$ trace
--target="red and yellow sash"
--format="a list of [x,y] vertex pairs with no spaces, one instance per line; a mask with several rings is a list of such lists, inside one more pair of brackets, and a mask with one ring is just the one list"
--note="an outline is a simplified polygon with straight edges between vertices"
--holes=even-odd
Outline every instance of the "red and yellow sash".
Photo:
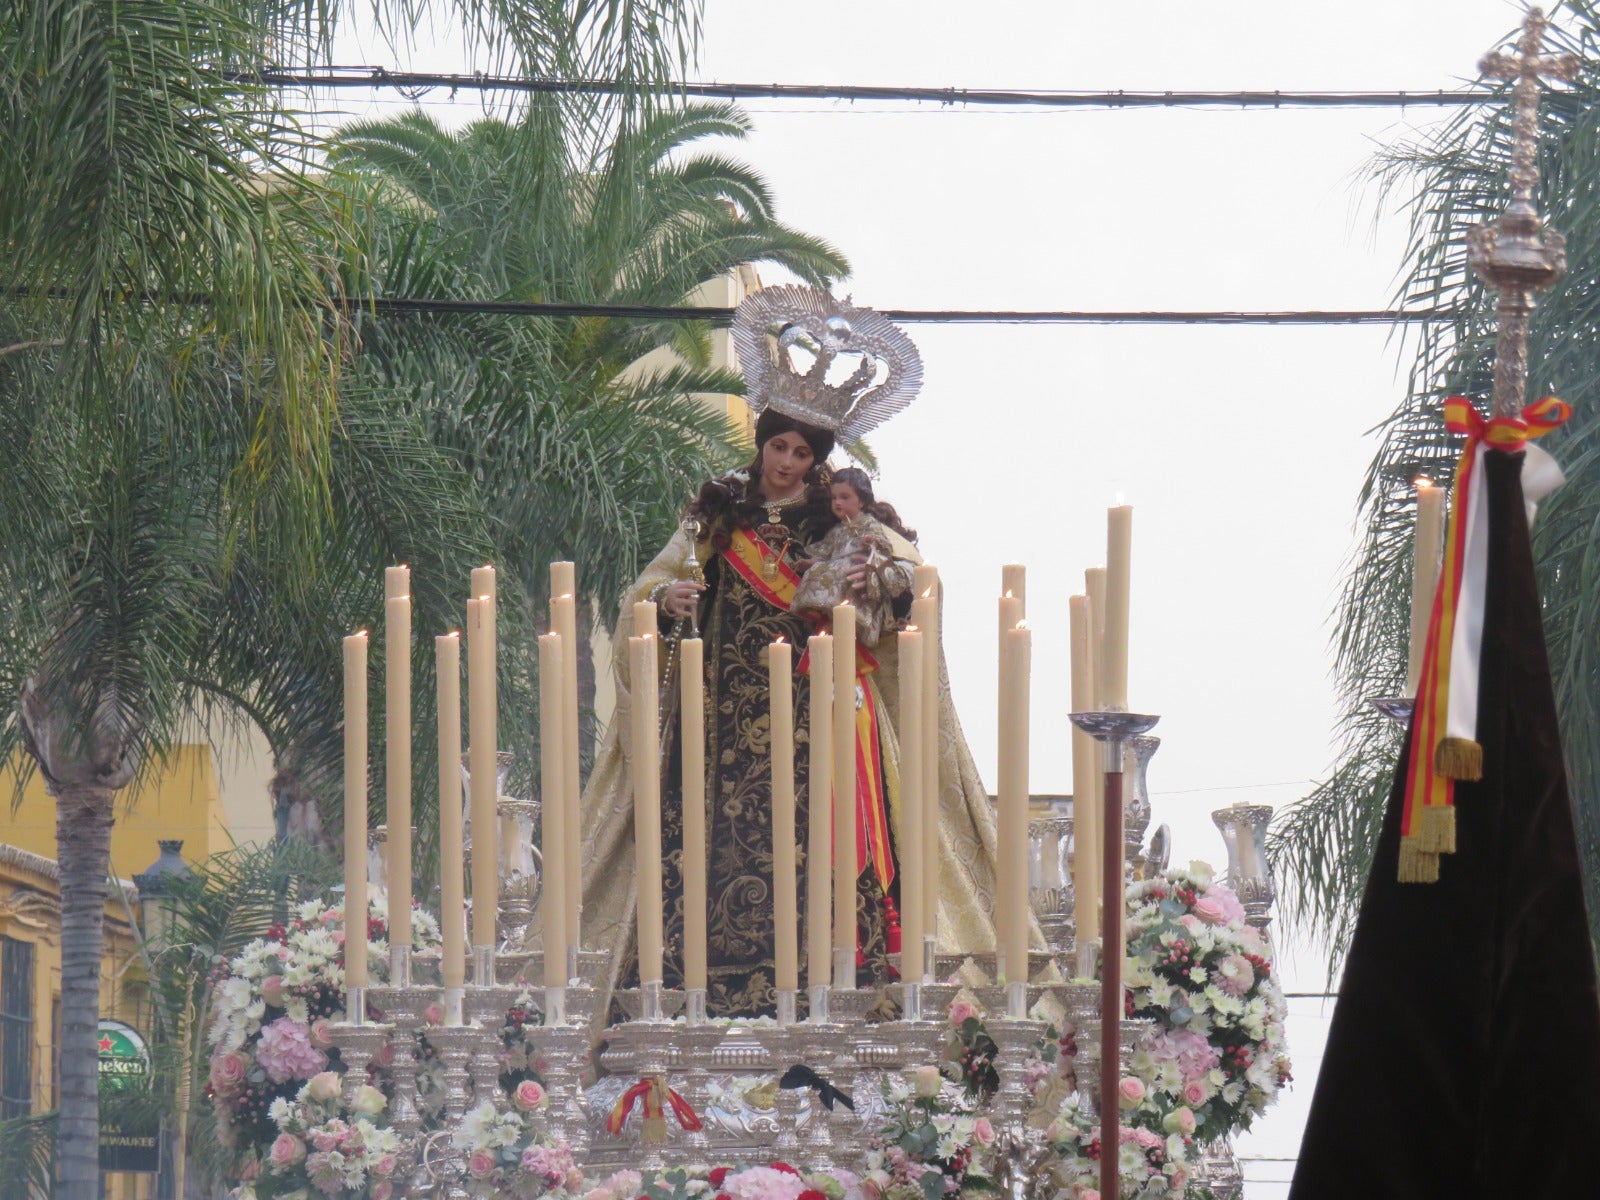
[[[1468,594],[1468,556],[1484,553],[1485,538],[1468,539],[1474,522],[1468,519],[1479,502],[1478,466],[1483,448],[1513,453],[1563,423],[1571,414],[1570,405],[1549,396],[1525,407],[1519,417],[1484,418],[1464,396],[1447,398],[1443,409],[1448,430],[1467,438],[1459,460],[1452,490],[1441,576],[1431,611],[1411,729],[1411,746],[1402,817],[1399,875],[1400,882],[1436,882],[1440,854],[1455,853],[1454,785],[1457,779],[1473,780],[1482,777],[1482,751],[1461,713],[1451,722],[1452,671],[1471,673],[1457,680],[1456,694],[1476,697],[1477,647],[1464,646],[1464,662],[1453,660],[1458,636],[1481,628],[1483,596]],[[1482,568],[1472,573],[1481,586]],[[1487,519],[1480,507],[1478,521]]]
[[[857,860],[863,872],[871,865],[886,892],[895,875],[885,798],[887,794],[873,691],[866,684],[866,676],[879,666],[875,656],[857,643],[856,682],[865,701],[856,710]],[[778,609],[788,612],[801,577],[762,539],[743,529],[735,529],[722,557],[758,595]],[[799,666],[802,673],[809,671],[809,657],[803,653]]]
[[627,1119],[642,1100],[644,1141],[649,1144],[662,1144],[666,1140],[665,1113],[669,1108],[682,1129],[693,1132],[703,1129],[703,1122],[684,1098],[666,1084],[664,1077],[656,1075],[642,1078],[623,1092],[615,1104],[606,1122],[606,1130],[613,1136],[620,1136]]

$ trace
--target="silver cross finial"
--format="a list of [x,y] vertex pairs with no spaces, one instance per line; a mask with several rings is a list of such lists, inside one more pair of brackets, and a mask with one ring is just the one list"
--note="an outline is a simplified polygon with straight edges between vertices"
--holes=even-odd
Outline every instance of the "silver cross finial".
[[1469,265],[1491,287],[1500,291],[1493,408],[1496,416],[1514,416],[1524,407],[1526,394],[1528,317],[1536,303],[1535,295],[1562,279],[1566,269],[1564,238],[1545,228],[1533,196],[1538,182],[1538,98],[1541,77],[1571,81],[1580,67],[1576,57],[1568,54],[1544,55],[1540,52],[1549,23],[1541,9],[1530,8],[1515,52],[1493,51],[1480,62],[1480,69],[1487,77],[1515,81],[1512,166],[1510,172],[1512,199],[1499,220],[1469,229]]

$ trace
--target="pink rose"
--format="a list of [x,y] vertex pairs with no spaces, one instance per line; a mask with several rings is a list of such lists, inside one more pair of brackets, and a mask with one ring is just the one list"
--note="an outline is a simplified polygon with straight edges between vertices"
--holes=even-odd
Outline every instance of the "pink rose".
[[1197,1125],[1197,1121],[1194,1113],[1189,1107],[1180,1107],[1163,1117],[1163,1127],[1166,1132],[1192,1135]]
[[313,1076],[306,1084],[306,1094],[309,1099],[321,1103],[326,1103],[337,1099],[340,1093],[341,1081],[339,1074],[332,1071],[323,1071]]
[[393,1185],[389,1180],[383,1179],[375,1182],[371,1190],[371,1200],[390,1200],[393,1195]]
[[236,1090],[244,1081],[247,1065],[244,1056],[237,1052],[226,1052],[213,1056],[211,1061],[210,1082],[214,1092],[225,1094]]
[[325,1050],[332,1048],[334,1044],[331,1022],[324,1018],[319,1017],[312,1022],[309,1028],[309,1039],[312,1045],[318,1049]]
[[938,1067],[930,1065],[925,1065],[914,1069],[912,1081],[915,1094],[922,1098],[931,1098],[938,1095],[941,1087],[942,1080]]
[[1175,1166],[1170,1177],[1170,1187],[1172,1191],[1180,1193],[1185,1190],[1188,1177],[1187,1170],[1181,1166]]
[[1225,905],[1211,894],[1197,899],[1194,908],[1195,915],[1208,924],[1214,925],[1225,924],[1227,920]]
[[392,1175],[397,1164],[394,1154],[384,1154],[371,1168],[372,1173],[384,1177]]
[[975,1120],[973,1132],[975,1140],[981,1145],[986,1147],[992,1145],[995,1139],[995,1132],[989,1119],[985,1117],[979,1117]]
[[1092,1188],[1085,1189],[1080,1193],[1079,1200],[1101,1200],[1099,1191]]
[[948,1014],[951,1025],[959,1029],[968,1020],[978,1016],[976,1007],[970,1002],[963,1000],[956,1000],[950,1005]]
[[474,1150],[470,1157],[468,1165],[468,1171],[472,1178],[480,1180],[487,1180],[493,1175],[496,1166],[494,1157],[488,1150]]
[[386,1041],[378,1050],[373,1059],[375,1065],[381,1068],[392,1066],[395,1055],[395,1048],[392,1041]]
[[1204,1102],[1206,1098],[1206,1090],[1203,1084],[1197,1080],[1191,1080],[1182,1086],[1182,1098],[1187,1105],[1196,1106]]
[[546,1095],[545,1090],[537,1081],[529,1079],[518,1084],[513,1094],[513,1102],[518,1109],[523,1112],[531,1112],[539,1108],[544,1104]]
[[284,983],[283,977],[276,975],[263,978],[260,989],[263,1000],[269,1005],[276,1007],[283,1007],[285,998]]
[[336,1149],[339,1144],[339,1139],[334,1133],[321,1129],[310,1131],[309,1136],[317,1151],[322,1154],[327,1154]]
[[277,1167],[287,1167],[297,1164],[306,1157],[306,1145],[297,1137],[288,1133],[282,1133],[273,1142],[270,1149],[270,1160]]
[[1256,982],[1254,969],[1248,958],[1239,954],[1228,954],[1217,967],[1218,987],[1225,993],[1235,998],[1242,997]]
[[443,1022],[443,1012],[442,1005],[437,1002],[432,1002],[425,1007],[424,1016],[426,1023],[431,1026],[441,1026]]
[[1134,1077],[1125,1077],[1119,1082],[1118,1089],[1122,1104],[1125,1108],[1135,1106],[1145,1098],[1145,1088],[1142,1082]]

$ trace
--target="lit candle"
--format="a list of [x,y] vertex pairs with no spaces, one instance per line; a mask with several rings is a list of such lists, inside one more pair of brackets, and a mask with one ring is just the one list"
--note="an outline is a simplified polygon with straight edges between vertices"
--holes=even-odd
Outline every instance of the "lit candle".
[[633,692],[632,721],[632,769],[635,812],[635,839],[637,887],[637,932],[640,985],[663,981],[663,900],[661,866],[661,831],[659,774],[657,673],[654,636],[629,638]]
[[798,990],[798,912],[797,891],[793,685],[792,676],[792,648],[781,638],[768,647],[769,718],[770,726],[775,939],[775,984],[778,989]]
[[900,747],[901,751],[901,791],[899,845],[912,850],[901,854],[899,867],[902,919],[901,978],[908,983],[924,981],[923,949],[926,909],[921,852],[926,795],[923,784],[922,719],[924,654],[922,648],[923,636],[913,625],[898,634]]
[[1018,563],[1002,565],[1002,593],[1014,596],[1018,601],[1025,618],[1026,612],[1026,565]]
[[1000,760],[997,776],[999,809],[999,859],[1001,867],[997,892],[1005,897],[1000,934],[1006,982],[1026,982],[1028,973],[1028,907],[1027,898],[1029,703],[1031,631],[1023,626],[1007,631],[1001,662]]
[[653,601],[637,601],[632,607],[633,627],[633,636],[642,637],[654,636],[658,631],[658,619],[657,606]]
[[1435,486],[1426,477],[1417,480],[1417,512],[1414,539],[1414,551],[1408,667],[1404,695],[1411,698],[1416,695],[1431,612],[1440,574],[1444,527],[1443,520],[1445,489]]
[[539,636],[539,672],[541,791],[543,814],[541,856],[544,874],[541,901],[543,924],[544,983],[547,988],[561,988],[567,984],[567,957],[566,878],[569,866],[576,868],[578,863],[566,860],[566,809],[562,801],[565,784],[563,743],[563,693],[565,645],[559,632]]
[[[1091,735],[1074,727],[1072,735],[1073,807],[1073,867],[1075,930],[1079,946],[1086,946],[1099,935],[1099,872],[1101,849],[1099,833],[1097,744]],[[1095,710],[1094,680],[1092,672],[1092,616],[1088,596],[1078,595],[1069,598],[1071,686],[1071,703],[1074,713]]]
[[833,826],[830,783],[833,773],[833,722],[832,714],[834,647],[831,635],[818,633],[808,639],[810,691],[809,696],[809,753],[807,883],[807,987],[832,986],[831,938],[832,934],[831,905]]
[[364,630],[344,638],[344,886],[345,969],[347,988],[365,988],[368,982],[367,852],[368,697],[367,692],[368,634]]
[[1107,708],[1117,711],[1127,711],[1131,553],[1132,506],[1120,505],[1108,509],[1108,529],[1105,608],[1102,620],[1104,630],[1106,678],[1103,689]]
[[834,861],[834,943],[837,960],[847,957],[853,968],[850,978],[835,978],[835,987],[854,988],[854,957],[858,942],[856,901],[858,874],[856,775],[856,630],[854,606],[842,603],[833,609],[834,667]]
[[582,873],[580,799],[581,795],[577,669],[580,648],[577,634],[575,567],[571,562],[551,563],[551,626],[563,639],[563,685],[562,690],[563,780],[561,800],[566,809],[566,843],[564,851],[573,867],[567,872],[567,898],[564,907],[567,923],[567,945],[577,948],[581,943]]
[[464,871],[464,845],[462,815],[460,696],[460,638],[456,632],[436,637],[438,739],[439,853],[440,857],[442,961],[443,984],[447,988],[461,988],[465,984]]
[[[411,603],[408,589],[389,596],[385,603],[385,672],[386,690],[385,721],[387,856],[386,869],[388,929],[391,947],[410,947],[412,940],[411,915],[412,886],[411,794],[412,786],[411,705]],[[386,569],[386,588],[409,588],[409,570],[403,566]]]
[[473,569],[471,573],[471,584],[470,595],[480,597],[486,596],[492,599],[497,599],[495,568],[490,564]]
[[923,634],[923,759],[922,776],[925,799],[921,856],[923,869],[924,933],[926,938],[937,940],[938,915],[942,868],[940,836],[941,832],[942,797],[939,768],[941,680],[940,585],[937,567],[923,566],[915,569],[912,621]]
[[[497,764],[497,724],[495,602],[492,595],[485,594],[468,600],[468,702],[470,802],[473,846],[471,868],[473,897],[472,940],[475,948],[493,947],[497,941],[498,878]],[[494,983],[489,979],[476,979],[480,986]]]
[[704,990],[707,986],[707,914],[708,910],[705,736],[705,686],[702,639],[686,638],[679,643],[682,788],[682,875],[684,894],[684,988]]

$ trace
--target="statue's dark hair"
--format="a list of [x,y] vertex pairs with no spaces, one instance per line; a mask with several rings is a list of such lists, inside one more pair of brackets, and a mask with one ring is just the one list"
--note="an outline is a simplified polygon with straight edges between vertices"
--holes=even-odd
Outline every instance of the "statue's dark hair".
[[885,501],[880,501],[875,498],[871,477],[862,468],[848,467],[832,472],[831,486],[843,484],[852,488],[860,499],[863,512],[895,531],[912,543],[916,542],[918,533],[905,525],[892,505]]

